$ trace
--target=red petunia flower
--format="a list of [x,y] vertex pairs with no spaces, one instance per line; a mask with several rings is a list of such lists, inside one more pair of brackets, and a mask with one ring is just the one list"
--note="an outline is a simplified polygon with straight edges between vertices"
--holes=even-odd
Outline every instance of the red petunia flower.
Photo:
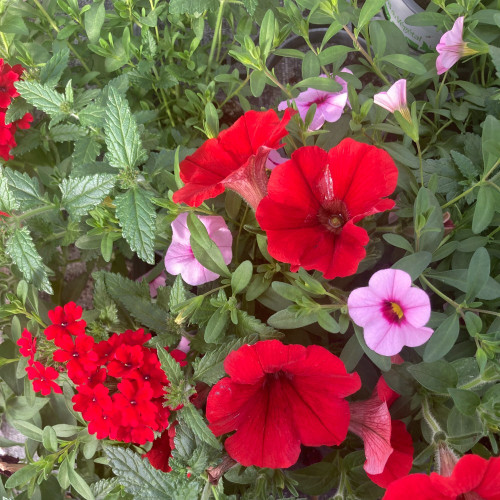
[[7,108],[10,104],[13,97],[17,97],[19,94],[14,86],[14,82],[18,81],[21,75],[13,69],[8,63],[4,63],[3,59],[0,59],[0,108]]
[[273,169],[267,188],[269,194],[260,202],[256,215],[259,225],[267,232],[269,253],[277,260],[291,264],[291,271],[297,271],[299,267],[322,271],[326,279],[349,276],[355,273],[360,262],[366,255],[365,247],[369,240],[367,232],[355,224],[363,218],[393,208],[395,201],[383,198],[392,193],[396,187],[398,173],[397,168],[388,153],[378,148],[346,138],[334,148],[327,152],[316,146],[300,148],[293,153],[290,160]]
[[440,475],[433,471],[430,476],[423,474],[412,474],[392,482],[388,487],[383,500],[399,500],[403,498],[407,500],[455,500],[459,498],[474,500],[500,500],[500,458],[491,458],[487,460],[477,455],[469,454],[460,458],[451,471],[446,471],[447,475],[442,470]]
[[53,381],[58,378],[59,374],[53,367],[45,367],[42,363],[35,361],[25,368],[29,378],[32,382],[33,388],[35,392],[39,392],[44,396],[49,395],[52,389],[56,393],[62,393],[62,390],[60,386]]
[[53,324],[47,327],[43,332],[48,340],[54,340],[54,342],[59,348],[60,338],[70,335],[77,336],[85,333],[86,321],[81,319],[83,310],[82,307],[78,306],[73,302],[69,302],[64,307],[58,306],[53,310],[48,311],[49,318]]
[[357,373],[348,374],[342,361],[321,346],[284,345],[276,340],[258,342],[253,345],[245,345],[229,354],[224,363],[225,372],[230,376],[219,381],[212,389],[208,397],[206,415],[213,433],[217,436],[236,430],[225,442],[225,448],[230,456],[244,466],[256,465],[260,467],[283,468],[289,467],[297,461],[301,443],[307,446],[338,445],[345,439],[349,424],[350,414],[348,402],[342,399],[359,390],[361,383]]
[[142,455],[142,458],[147,458],[153,467],[164,472],[169,472],[172,470],[169,464],[169,460],[172,456],[172,451],[175,447],[174,440],[176,433],[177,420],[170,425],[168,429],[163,432],[160,437],[159,437],[154,440],[152,448],[146,453]]
[[173,201],[177,203],[183,202],[191,206],[199,206],[204,200],[213,198],[224,192],[225,188],[231,189],[239,194],[255,209],[266,193],[267,177],[265,166],[269,152],[282,146],[281,139],[287,135],[286,126],[295,112],[287,108],[281,121],[274,110],[264,112],[248,111],[229,128],[221,132],[217,138],[209,139],[193,154],[184,159],[180,164],[180,177],[186,185],[173,195]]
[[28,330],[24,329],[22,333],[21,338],[16,342],[20,347],[20,354],[24,357],[28,357],[31,362],[34,360],[34,356],[36,352],[36,340]]

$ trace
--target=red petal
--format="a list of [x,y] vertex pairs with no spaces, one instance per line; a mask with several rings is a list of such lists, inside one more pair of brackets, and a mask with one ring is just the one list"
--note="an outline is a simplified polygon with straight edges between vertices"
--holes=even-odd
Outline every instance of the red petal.
[[391,389],[385,381],[382,375],[379,379],[372,394],[377,396],[379,400],[386,402],[389,409],[393,402],[401,396]]
[[413,474],[393,482],[389,485],[383,499],[384,500],[454,500],[454,498],[447,495],[443,495],[437,491],[433,485],[431,484],[430,477],[424,474]]
[[386,488],[394,481],[407,475],[411,471],[413,460],[413,444],[411,436],[408,432],[404,423],[397,420],[392,420],[391,438],[390,443],[393,449],[392,453],[389,457],[382,473],[380,474],[367,474],[372,481],[379,486]]
[[483,477],[483,479],[478,487],[476,487],[474,491],[486,500],[500,500],[500,458],[490,458],[488,461],[488,465]]
[[397,184],[398,170],[390,155],[385,150],[346,138],[337,146],[330,150],[328,159],[334,181],[335,196],[345,201],[351,217],[361,218],[392,207],[393,203],[384,202],[379,207],[380,199],[389,195],[395,190]]

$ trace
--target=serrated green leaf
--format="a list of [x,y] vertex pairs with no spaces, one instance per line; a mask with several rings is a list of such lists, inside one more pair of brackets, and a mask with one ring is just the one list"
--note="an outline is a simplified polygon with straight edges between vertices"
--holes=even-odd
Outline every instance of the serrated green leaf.
[[179,418],[192,429],[195,435],[213,448],[220,449],[221,445],[207,426],[206,422],[196,408],[191,403],[187,403],[179,413]]
[[19,171],[6,168],[4,174],[9,186],[10,191],[18,203],[18,208],[25,210],[46,203],[46,201],[40,191],[37,177],[32,178],[27,174]]
[[56,125],[50,128],[50,135],[51,139],[55,142],[61,142],[74,141],[80,137],[85,136],[85,130],[81,127],[75,124],[65,123],[65,124]]
[[169,306],[171,309],[183,302],[187,299],[185,287],[180,274],[175,279],[170,292],[169,299]]
[[101,145],[91,136],[86,136],[88,137],[83,137],[76,140],[74,146],[74,150],[72,158],[74,167],[81,166],[95,161],[101,150]]
[[255,317],[238,308],[237,313],[238,322],[235,328],[237,333],[242,336],[257,334],[261,340],[278,338],[282,338],[284,334],[267,325]]
[[41,84],[33,81],[17,81],[15,84],[16,88],[25,100],[39,109],[50,115],[55,115],[62,112],[62,105],[65,101],[64,96],[60,93],[52,89],[50,86]]
[[258,4],[258,0],[243,0],[243,4],[248,13],[252,17],[255,12],[255,10]]
[[62,49],[55,52],[51,58],[42,68],[40,72],[40,83],[46,85],[50,87],[54,87],[58,83],[61,76],[68,64],[69,58],[69,50],[67,47],[63,47]]
[[123,231],[123,234],[132,251],[136,252],[139,258],[150,264],[154,264],[155,223],[156,215],[155,209],[151,199],[151,194],[140,188],[133,188],[128,191],[116,197],[115,201],[116,209],[116,214]]
[[134,495],[134,499],[141,500],[150,500],[162,498],[176,500],[195,500],[199,497],[188,496],[183,499],[179,494],[183,494],[179,491],[177,480],[173,475],[167,474],[154,468],[145,460],[131,450],[116,446],[105,446],[105,452],[109,460],[109,464],[117,477],[119,482],[125,487],[126,491]]
[[473,179],[479,176],[480,172],[476,166],[469,158],[462,154],[456,151],[452,150],[450,153],[455,163],[464,177],[468,179]]
[[9,186],[9,183],[2,169],[0,169],[0,210],[10,212],[19,208],[19,204],[12,192]]
[[15,230],[7,242],[6,247],[6,253],[10,256],[14,263],[19,269],[28,283],[33,283],[38,289],[50,294],[54,293],[50,283],[42,260],[35,246],[32,238],[27,228],[23,227]]
[[78,117],[80,121],[81,125],[91,127],[100,128],[104,124],[104,120],[106,109],[103,107],[93,103],[91,103],[84,108],[78,113]]
[[128,103],[115,87],[111,86],[109,88],[108,104],[106,109],[105,130],[105,138],[108,149],[106,157],[111,166],[118,168],[132,169],[147,159],[147,154],[142,145],[136,122],[130,111]]
[[71,217],[78,219],[87,214],[89,210],[96,207],[113,188],[116,180],[115,176],[107,174],[96,174],[94,175],[78,177],[65,179],[61,182],[60,187],[62,193],[61,206],[67,210]]
[[161,366],[171,384],[173,385],[177,385],[184,379],[183,374],[179,364],[164,348],[158,348],[157,351]]
[[13,123],[11,122],[21,119],[24,115],[32,110],[32,106],[27,103],[23,98],[18,98],[13,100],[7,109],[5,116],[5,124]]

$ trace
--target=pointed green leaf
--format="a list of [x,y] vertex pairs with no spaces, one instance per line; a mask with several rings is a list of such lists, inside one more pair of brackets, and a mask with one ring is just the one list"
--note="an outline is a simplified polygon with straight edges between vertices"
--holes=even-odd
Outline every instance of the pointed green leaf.
[[6,168],[4,171],[4,175],[8,182],[10,191],[15,198],[21,210],[25,210],[46,203],[46,201],[40,191],[38,180],[36,177],[32,178],[27,174],[19,171]]
[[490,277],[490,268],[491,266],[489,253],[484,247],[476,249],[471,259],[468,270],[466,288],[467,286],[467,291],[465,301],[467,302],[475,298],[480,291],[481,291],[488,281]]
[[124,237],[132,250],[137,253],[139,258],[150,264],[154,264],[155,223],[156,213],[149,193],[140,188],[133,188],[128,191],[116,197],[115,201],[117,217],[122,228]]
[[57,51],[42,68],[40,72],[40,83],[46,85],[50,87],[54,87],[58,82],[68,64],[69,58],[69,51],[68,47],[63,47],[62,49]]
[[142,145],[136,122],[131,113],[128,103],[120,93],[113,86],[109,86],[109,90],[108,103],[106,111],[105,130],[105,138],[108,151],[106,158],[111,165],[117,168],[132,169],[148,158],[146,152],[142,147]]
[[209,429],[205,421],[193,404],[187,403],[179,413],[179,418],[192,429],[195,435],[203,441],[216,449],[220,449],[221,445],[214,435]]
[[75,141],[74,150],[72,158],[73,160],[73,164],[75,167],[85,165],[94,162],[99,154],[101,149],[101,145],[91,136],[86,136],[88,137],[83,137]]
[[425,347],[423,358],[425,362],[432,362],[443,358],[451,349],[454,345],[458,337],[460,328],[459,321],[457,314],[454,313],[444,320],[434,332]]
[[161,366],[167,377],[167,378],[172,385],[177,385],[184,379],[183,374],[179,364],[163,347],[159,347],[157,350],[159,361],[160,359]]
[[77,219],[87,214],[89,210],[96,207],[112,189],[115,183],[115,176],[107,174],[96,174],[94,175],[64,179],[60,185],[62,196],[61,203],[62,207],[66,209],[71,216]]
[[41,258],[35,246],[32,238],[27,228],[23,227],[14,232],[7,242],[6,247],[6,252],[12,259],[14,263],[19,269],[28,283],[33,283],[37,288],[50,294],[53,293],[52,287],[48,279],[47,273],[44,266]]
[[458,379],[457,373],[454,367],[448,363],[442,360],[431,363],[425,362],[409,366],[407,369],[410,374],[424,387],[432,391],[446,394],[448,389],[456,386]]
[[64,95],[52,89],[49,85],[45,85],[32,81],[17,81],[15,84],[16,88],[25,100],[39,109],[50,115],[55,115],[62,112],[62,105],[65,101]]

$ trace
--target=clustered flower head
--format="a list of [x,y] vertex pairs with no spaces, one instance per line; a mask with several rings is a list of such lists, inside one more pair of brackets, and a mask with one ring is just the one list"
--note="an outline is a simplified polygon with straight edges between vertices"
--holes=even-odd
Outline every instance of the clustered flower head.
[[8,124],[5,123],[6,112],[11,103],[12,99],[20,95],[13,84],[20,79],[24,70],[20,65],[11,66],[0,59],[0,156],[6,161],[13,158],[10,152],[17,144],[15,140],[15,134],[18,129],[26,129],[30,128],[30,124],[33,120],[32,114],[27,113],[20,119]]
[[[60,376],[54,366],[48,366],[50,353],[60,372],[66,371],[69,378],[76,386],[76,393],[72,399],[75,411],[80,411],[89,424],[89,433],[95,433],[98,439],[110,438],[117,441],[130,442],[141,445],[155,438],[154,432],[161,432],[169,426],[170,410],[163,406],[166,386],[170,385],[161,366],[155,349],[144,346],[151,336],[142,329],[134,331],[128,330],[120,334],[114,333],[109,339],[96,343],[93,337],[85,333],[86,322],[81,319],[82,308],[71,302],[63,307],[59,306],[47,313],[52,322],[44,331],[45,353],[36,362],[34,358],[37,353],[37,342],[26,329],[18,342],[21,354],[29,359],[26,370],[36,392],[47,395],[52,391],[61,393],[63,389],[54,381]],[[170,353],[181,365],[185,365],[186,353],[174,350]],[[53,343],[58,349],[49,348]]]

